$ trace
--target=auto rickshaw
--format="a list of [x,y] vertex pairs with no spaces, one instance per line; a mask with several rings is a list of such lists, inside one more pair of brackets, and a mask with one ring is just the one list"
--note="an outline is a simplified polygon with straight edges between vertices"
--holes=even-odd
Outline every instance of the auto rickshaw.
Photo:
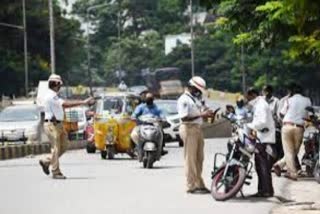
[[100,150],[102,159],[114,159],[115,154],[128,154],[131,158],[135,158],[134,144],[131,140],[130,134],[133,129],[136,125],[135,121],[131,119],[131,115],[135,108],[138,103],[139,97],[128,92],[116,93],[107,93],[100,98],[97,102],[96,107],[96,114],[94,118],[94,139],[96,148]]

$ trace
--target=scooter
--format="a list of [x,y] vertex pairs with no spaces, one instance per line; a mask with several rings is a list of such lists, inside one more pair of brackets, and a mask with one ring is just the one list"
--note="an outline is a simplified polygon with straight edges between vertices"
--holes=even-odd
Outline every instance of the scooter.
[[139,118],[140,128],[140,134],[139,132],[140,137],[139,150],[139,161],[143,163],[143,167],[148,169],[153,168],[153,166],[154,162],[159,161],[161,157],[163,146],[163,141],[162,120],[152,115],[144,115]]

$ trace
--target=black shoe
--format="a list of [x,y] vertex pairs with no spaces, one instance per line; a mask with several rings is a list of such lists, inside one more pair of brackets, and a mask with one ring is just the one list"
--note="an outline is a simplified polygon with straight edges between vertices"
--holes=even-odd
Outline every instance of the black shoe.
[[61,173],[57,173],[59,174],[53,174],[52,178],[53,176],[53,179],[59,179],[63,180],[68,178]]
[[49,175],[50,174],[49,167],[48,165],[43,162],[45,161],[40,160],[39,163],[42,168],[43,172],[47,175]]
[[197,188],[193,190],[187,193],[196,194],[208,194],[211,192],[206,188]]
[[272,193],[265,193],[259,192],[257,193],[249,196],[251,197],[262,198],[266,198],[273,197],[274,194]]
[[212,192],[210,190],[205,187],[198,189],[203,192],[205,194],[209,194]]
[[167,150],[166,150],[162,150],[161,155],[163,156],[169,153],[168,152]]
[[195,189],[190,189],[188,190],[187,191],[188,194],[192,194],[197,190]]

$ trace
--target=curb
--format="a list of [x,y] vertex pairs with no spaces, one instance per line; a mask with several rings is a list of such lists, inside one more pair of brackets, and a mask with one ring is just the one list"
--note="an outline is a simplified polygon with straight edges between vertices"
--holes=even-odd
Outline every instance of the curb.
[[[50,153],[51,149],[51,147],[50,143],[43,143],[41,144],[30,144],[16,145],[0,146],[0,160],[5,160],[19,158],[25,157],[29,155],[38,155],[48,153]],[[82,149],[86,147],[86,141],[71,141],[69,145],[68,151],[69,150],[73,150]]]
[[44,143],[42,144],[29,144],[17,145],[1,146],[0,149],[0,160],[4,160],[23,157],[30,155],[36,155],[50,152],[50,144],[48,143]]

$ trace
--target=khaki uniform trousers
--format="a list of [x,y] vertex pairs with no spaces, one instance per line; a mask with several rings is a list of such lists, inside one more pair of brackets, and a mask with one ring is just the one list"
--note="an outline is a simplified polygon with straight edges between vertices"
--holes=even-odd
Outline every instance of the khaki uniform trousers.
[[197,188],[204,188],[205,186],[202,178],[202,174],[204,157],[204,140],[202,130],[200,125],[194,124],[182,123],[179,129],[179,133],[181,138],[184,143],[184,150],[185,168],[185,172],[187,180],[187,190],[193,190]]
[[297,167],[296,158],[301,146],[303,138],[304,130],[303,128],[290,125],[284,125],[282,129],[282,138],[284,153],[284,158],[285,162],[280,160],[279,162],[279,166],[282,167],[286,164],[289,173],[293,176],[297,176]]
[[64,129],[62,123],[59,123],[55,125],[52,123],[45,123],[44,126],[44,130],[49,139],[49,140],[51,144],[51,155],[46,157],[43,161],[43,162],[49,166],[49,165],[53,166],[51,170],[53,175],[61,173],[59,165],[59,157],[60,157],[64,154],[68,147],[69,143],[69,141],[67,137],[67,134]]

